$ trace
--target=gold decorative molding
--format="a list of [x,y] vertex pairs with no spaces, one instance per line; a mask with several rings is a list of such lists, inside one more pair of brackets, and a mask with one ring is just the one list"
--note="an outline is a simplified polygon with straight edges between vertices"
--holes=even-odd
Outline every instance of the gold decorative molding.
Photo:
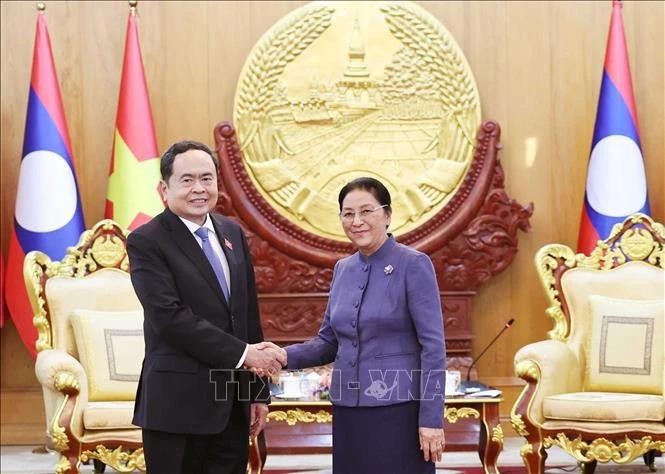
[[651,254],[646,259],[651,265],[658,266],[665,269],[665,245],[662,243],[665,238],[665,225],[655,222],[654,221],[653,226],[655,231],[660,237],[660,243],[657,245],[655,247]]
[[492,438],[491,436],[492,441],[503,444],[504,440],[505,437],[501,426],[497,424],[492,430]]
[[285,421],[290,427],[300,422],[305,423],[327,423],[332,422],[332,414],[324,410],[320,410],[315,413],[296,408],[297,409],[290,409],[286,411],[275,411],[268,413],[267,419],[281,422]]
[[57,451],[61,453],[69,449],[69,441],[65,427],[60,426],[59,421],[65,406],[66,406],[70,395],[65,394],[63,401],[52,418],[50,434],[53,444]]
[[650,436],[645,436],[640,439],[635,441],[630,439],[626,436],[624,442],[617,444],[604,438],[598,438],[589,444],[581,440],[581,436],[571,441],[564,433],[558,433],[556,438],[548,437],[544,438],[544,447],[558,446],[581,462],[590,462],[597,461],[603,463],[607,463],[612,461],[618,464],[625,464],[630,462],[649,451],[654,450],[665,452],[665,442],[659,441],[653,441]]
[[466,407],[458,408],[450,407],[445,409],[444,414],[445,419],[450,423],[456,423],[459,418],[468,418],[472,417],[478,419],[480,418],[480,414],[478,410],[472,408]]
[[538,273],[542,284],[549,299],[550,305],[546,310],[546,314],[554,320],[554,328],[548,332],[548,338],[555,340],[565,341],[568,331],[567,321],[563,312],[556,284],[555,270],[560,265],[560,261],[563,260],[566,266],[571,267],[575,265],[575,254],[570,248],[564,245],[556,244],[551,244],[540,249],[536,254],[535,261]]
[[611,270],[630,261],[645,261],[652,265],[665,268],[664,248],[665,238],[665,226],[654,221],[648,216],[639,213],[628,217],[621,223],[615,225],[607,239],[599,241],[589,256],[574,253],[569,247],[559,244],[552,244],[542,247],[536,254],[535,261],[539,276],[548,297],[550,305],[546,310],[546,314],[554,320],[554,328],[547,333],[550,339],[565,341],[569,332],[568,322],[564,314],[557,285],[558,271],[563,266],[565,271],[576,267],[604,271]]
[[398,235],[412,231],[442,209],[462,183],[473,156],[476,134],[481,118],[479,94],[470,68],[461,50],[450,33],[428,12],[412,2],[313,2],[290,13],[263,36],[252,50],[241,72],[235,98],[234,119],[246,169],[253,185],[272,209],[299,227],[320,237],[346,242],[338,217],[337,192],[345,183],[358,176],[369,175],[382,179],[393,196],[394,210],[390,229]]
[[55,474],[63,474],[67,473],[71,470],[72,466],[68,458],[65,456],[61,454],[59,457],[54,470]]
[[540,382],[541,374],[540,368],[536,362],[532,360],[523,360],[516,364],[515,368],[515,372],[517,376],[527,381],[536,383]]
[[599,241],[597,245],[593,250],[589,256],[582,254],[577,254],[575,264],[571,267],[585,268],[597,270],[610,270],[616,264],[622,264],[626,262],[626,256],[616,248],[614,248],[605,241]]
[[137,469],[145,473],[146,468],[143,448],[139,448],[133,451],[123,450],[122,446],[118,446],[115,450],[110,450],[101,444],[96,446],[95,451],[86,450],[81,453],[80,458],[82,462],[86,462],[90,459],[96,459],[111,467],[117,471],[126,473],[133,472]]
[[520,448],[520,457],[525,458],[528,454],[532,454],[533,452],[533,445],[527,442]]
[[510,421],[513,428],[518,435],[525,437],[529,435],[526,425],[522,418],[520,414],[511,413]]
[[[103,267],[115,267],[121,264],[121,263],[125,257],[125,246],[123,242],[113,235],[106,237],[99,237],[95,239],[90,250],[90,256],[92,261],[97,262]],[[128,267],[123,269],[128,271]]]
[[639,229],[630,229],[624,234],[617,246],[629,257],[633,260],[643,260],[650,256],[653,251],[657,246],[657,244],[652,235],[643,229],[637,228]]
[[645,260],[649,263],[665,269],[664,251],[665,231],[665,225],[654,221],[649,216],[642,214],[635,214],[624,221],[624,223],[615,225],[613,229],[612,234],[620,235],[622,228],[626,226],[626,221],[630,220],[630,224],[641,224],[649,227],[654,231],[652,232],[646,227],[637,227],[627,230],[617,245],[628,256],[633,260]]
[[[324,410],[320,410],[315,413],[296,408],[285,411],[273,411],[268,414],[268,421],[276,421],[285,422],[289,425],[292,426],[299,422],[308,423],[328,423],[332,421],[332,414]],[[461,408],[449,407],[445,409],[444,416],[449,423],[456,423],[459,418],[480,418],[480,412],[474,408],[464,407]],[[494,429],[496,435],[503,437],[503,433],[500,426]]]
[[123,229],[113,220],[106,219],[99,222],[90,229],[82,233],[76,246],[68,248],[66,253],[61,261],[53,261],[44,253],[37,251],[31,251],[25,257],[23,269],[23,275],[28,295],[34,315],[33,322],[38,332],[38,339],[36,343],[37,352],[52,348],[52,340],[51,329],[45,292],[45,283],[48,278],[59,276],[74,278],[80,278],[103,268],[116,268],[129,272],[129,262],[126,252],[125,242],[129,231]]
[[55,420],[51,430],[51,437],[55,448],[60,452],[66,451],[69,446],[69,441],[65,431],[65,428],[60,426]]
[[90,229],[83,232],[76,247],[70,247],[61,262],[63,269],[59,274],[65,276],[80,277],[94,272],[101,268],[118,268],[124,271],[129,271],[129,262],[126,252],[125,242],[129,231],[120,227],[114,220],[104,219],[96,224]]
[[68,372],[58,372],[54,378],[54,387],[60,392],[67,395],[77,395],[80,390],[80,383],[76,377],[72,373]]
[[[433,85],[438,89],[445,112],[451,115],[466,139],[468,145],[473,146],[475,130],[479,124],[473,121],[474,112],[480,120],[479,98],[471,72],[463,54],[449,32],[442,27],[433,17],[415,9],[406,3],[391,2],[381,7],[392,34],[408,48],[413,50],[418,58],[422,60],[425,66],[434,79]],[[459,162],[464,158],[458,157]],[[408,100],[413,97],[404,97]]]
[[24,259],[23,274],[28,295],[34,314],[33,322],[38,332],[38,339],[36,342],[36,350],[39,352],[46,349],[52,349],[52,342],[50,322],[47,317],[46,304],[42,288],[42,281],[48,274],[53,272],[57,262],[52,262],[47,255],[40,252],[30,251]]

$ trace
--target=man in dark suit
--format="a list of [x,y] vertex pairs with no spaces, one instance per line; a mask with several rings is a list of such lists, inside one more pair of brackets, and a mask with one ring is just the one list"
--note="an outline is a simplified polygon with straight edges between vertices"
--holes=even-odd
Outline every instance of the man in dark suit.
[[264,427],[268,410],[269,392],[266,380],[243,368],[262,374],[275,372],[286,364],[285,352],[276,345],[263,341],[254,275],[248,244],[240,227],[230,219],[210,213],[217,201],[218,162],[206,145],[197,142],[185,141],[173,145],[162,155],[160,193],[168,208],[128,236],[127,245],[132,283],[144,310],[145,357],[137,393],[133,423],[143,428],[144,452],[148,471],[154,474],[245,473],[248,456],[248,436],[258,434]]

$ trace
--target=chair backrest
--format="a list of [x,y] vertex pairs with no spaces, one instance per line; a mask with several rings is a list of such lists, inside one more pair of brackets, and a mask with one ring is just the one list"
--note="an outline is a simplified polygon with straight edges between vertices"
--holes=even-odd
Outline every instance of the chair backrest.
[[652,301],[665,298],[665,271],[644,262],[636,262],[632,261],[610,270],[602,271],[585,268],[573,268],[561,275],[562,294],[566,301],[566,308],[570,321],[570,327],[567,339],[569,345],[575,348],[584,365],[585,349],[592,336],[593,315],[589,299],[589,295],[597,295],[615,299]]
[[[639,307],[665,300],[665,256],[663,252],[665,241],[665,227],[641,213],[628,218],[621,224],[616,225],[607,239],[599,242],[590,255],[576,254],[568,247],[556,244],[543,247],[536,256],[536,265],[550,302],[547,314],[554,319],[554,328],[547,335],[552,339],[565,341],[577,356],[581,366],[587,370],[585,386],[593,386],[589,381],[589,364],[597,364],[598,351],[592,352],[592,346],[606,343],[611,335],[611,326],[599,323],[598,314],[594,316],[593,305],[599,298],[589,296],[596,295],[629,303],[631,313],[640,313]],[[663,327],[662,312],[653,337],[662,353]],[[631,328],[627,319],[614,320],[625,325],[615,326],[615,330],[626,329],[626,338],[630,335]],[[660,393],[665,382],[665,378],[660,368],[650,375],[659,378]],[[654,353],[661,368],[665,355]],[[603,335],[594,334],[603,330]]]
[[78,359],[78,354],[70,319],[73,310],[124,311],[141,310],[141,305],[132,287],[129,275],[129,262],[126,251],[126,240],[127,232],[122,229],[113,220],[102,220],[91,229],[83,232],[76,247],[70,247],[62,260],[53,262],[44,253],[34,251],[25,256],[24,275],[34,314],[39,337],[36,345],[38,351],[51,348],[62,349]]

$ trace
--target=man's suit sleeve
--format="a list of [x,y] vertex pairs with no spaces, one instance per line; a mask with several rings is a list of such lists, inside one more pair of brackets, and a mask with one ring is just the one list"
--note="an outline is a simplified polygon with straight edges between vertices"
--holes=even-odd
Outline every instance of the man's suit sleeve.
[[[241,238],[245,255],[247,283],[247,313],[248,343],[253,344],[261,342],[264,340],[261,326],[257,291],[255,278],[255,274],[248,244],[244,233],[240,230]],[[250,401],[253,403],[269,403],[270,399],[269,385],[267,377],[254,377],[250,385]]]
[[128,235],[127,250],[130,261],[130,274],[134,289],[144,309],[144,319],[155,332],[173,347],[199,360],[212,367],[222,369],[234,369],[245,349],[246,343],[221,330],[203,318],[193,313],[191,309],[181,301],[172,273],[162,252],[153,240],[137,232]]

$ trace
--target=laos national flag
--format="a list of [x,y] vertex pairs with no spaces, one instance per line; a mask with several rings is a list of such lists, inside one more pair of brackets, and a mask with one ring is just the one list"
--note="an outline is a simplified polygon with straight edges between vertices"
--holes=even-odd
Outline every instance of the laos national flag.
[[587,175],[586,191],[578,241],[578,252],[589,254],[595,247],[598,240],[607,238],[615,224],[620,223],[628,216],[638,212],[650,214],[645,172],[639,135],[638,123],[621,14],[621,2],[614,0],[598,106]]
[[70,141],[63,108],[44,14],[40,11],[37,21],[33,60],[23,147],[15,209],[14,229],[11,234],[7,269],[5,295],[9,312],[23,342],[32,355],[36,355],[37,332],[33,324],[33,313],[28,299],[23,276],[23,263],[25,255],[35,249],[46,254],[53,260],[59,260],[64,257],[67,247],[76,244],[84,228],[84,224]]

